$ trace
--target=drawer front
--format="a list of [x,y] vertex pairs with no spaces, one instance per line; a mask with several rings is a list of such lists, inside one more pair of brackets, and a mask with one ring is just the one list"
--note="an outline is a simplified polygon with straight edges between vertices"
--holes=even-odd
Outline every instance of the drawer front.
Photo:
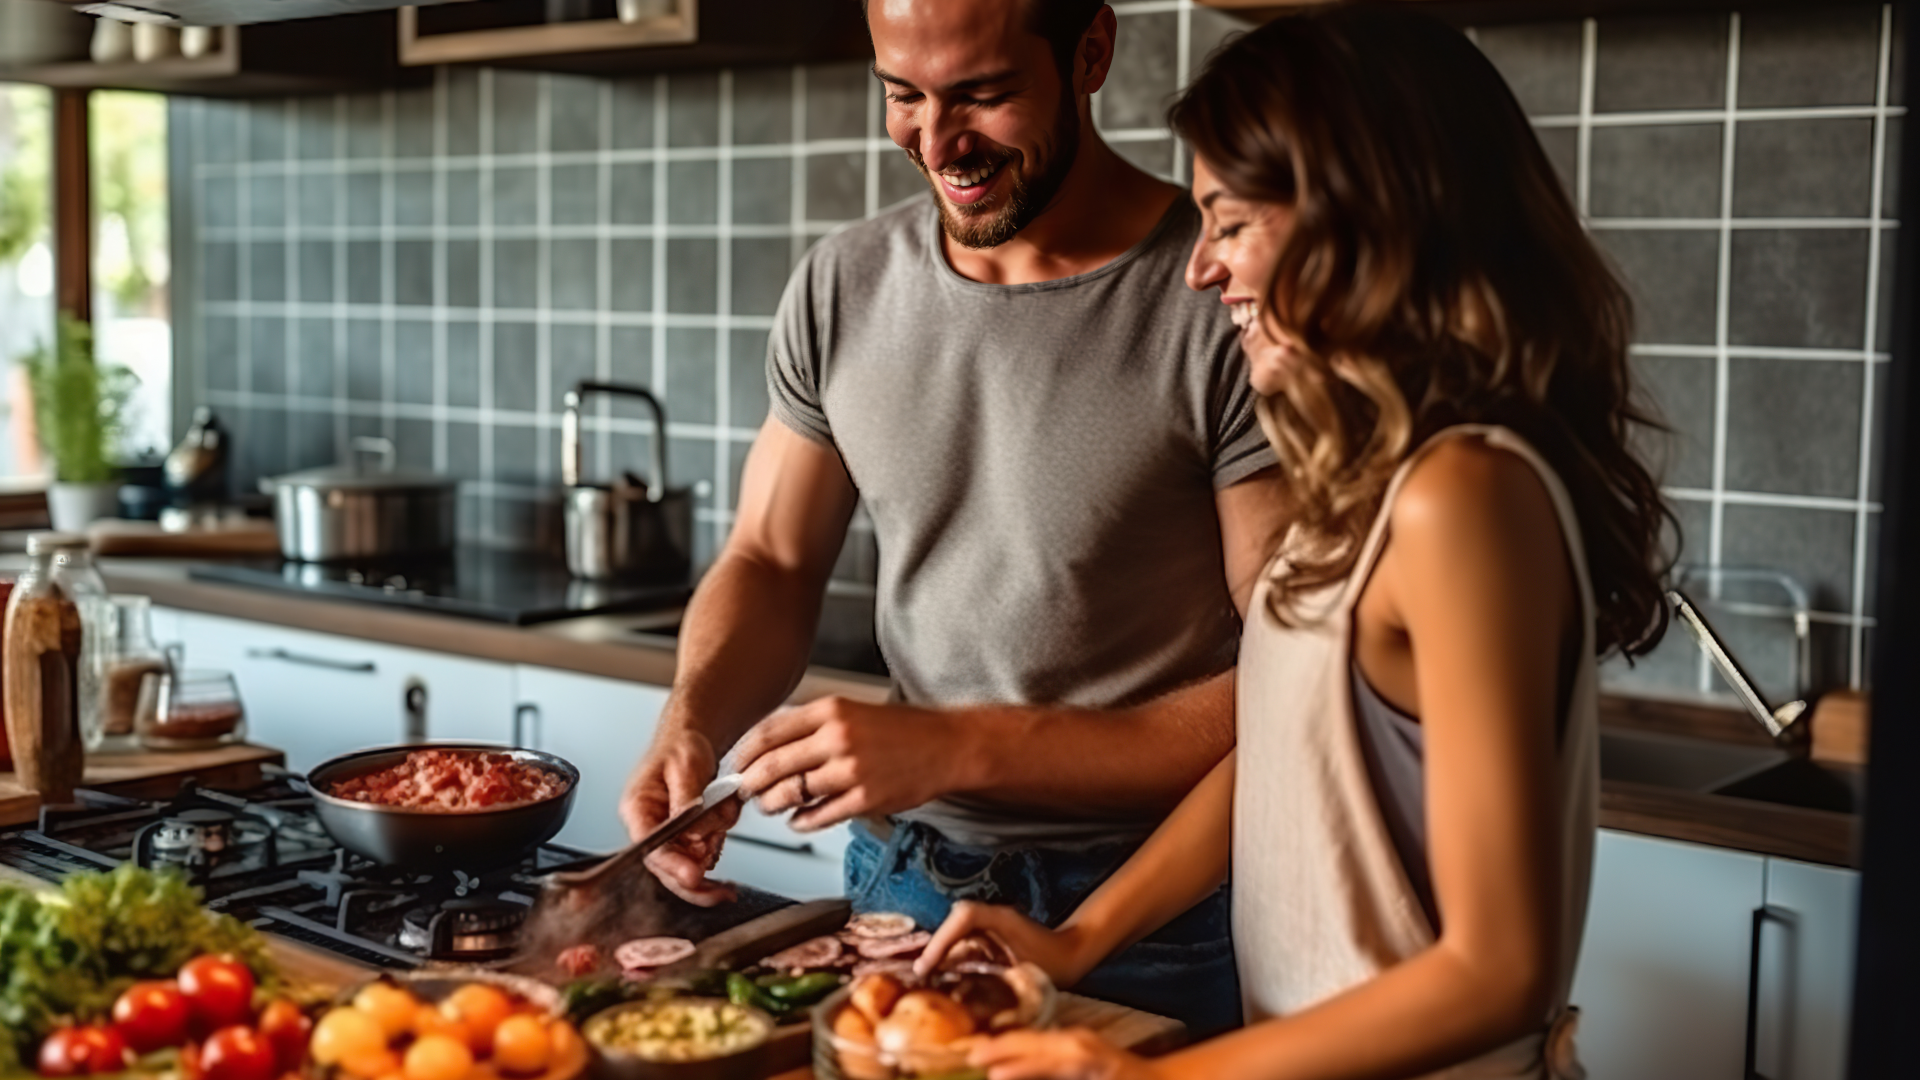
[[511,737],[513,677],[507,666],[383,644],[189,612],[179,618],[187,665],[233,671],[245,706],[250,739],[285,750],[290,768],[303,772],[332,757],[367,747],[433,739],[507,743]]
[[837,847],[819,840],[835,832],[844,833],[845,825],[791,844],[761,840],[753,833],[737,830],[728,838],[714,876],[799,900],[839,897],[844,894],[842,863],[843,842]]

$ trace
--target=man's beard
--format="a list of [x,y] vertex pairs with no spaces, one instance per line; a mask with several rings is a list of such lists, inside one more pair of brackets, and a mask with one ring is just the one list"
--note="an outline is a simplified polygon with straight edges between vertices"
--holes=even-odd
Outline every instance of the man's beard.
[[[908,148],[905,152],[933,188],[943,230],[954,242],[971,249],[993,248],[1007,242],[1050,206],[1077,157],[1080,127],[1076,97],[1065,93],[1056,126],[1057,141],[1041,175],[1029,183],[1016,172],[1011,177],[1011,189],[1005,199],[993,197],[962,207],[953,206],[940,192],[940,181],[926,166],[918,149]],[[1003,161],[1002,168],[1015,164],[1012,155]]]

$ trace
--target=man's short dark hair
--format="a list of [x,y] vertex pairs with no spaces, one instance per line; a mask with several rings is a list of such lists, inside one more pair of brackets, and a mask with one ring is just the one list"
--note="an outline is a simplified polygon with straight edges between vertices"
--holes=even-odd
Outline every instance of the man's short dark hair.
[[1048,41],[1063,80],[1070,80],[1073,69],[1074,55],[1083,36],[1100,11],[1107,6],[1106,0],[1026,0],[1029,10],[1029,25],[1034,32]]
[[[1073,69],[1073,58],[1079,42],[1099,12],[1107,6],[1107,0],[1024,0],[1028,7],[1029,27],[1033,32],[1047,40],[1063,79],[1069,79]],[[867,10],[869,0],[862,0],[863,15]]]

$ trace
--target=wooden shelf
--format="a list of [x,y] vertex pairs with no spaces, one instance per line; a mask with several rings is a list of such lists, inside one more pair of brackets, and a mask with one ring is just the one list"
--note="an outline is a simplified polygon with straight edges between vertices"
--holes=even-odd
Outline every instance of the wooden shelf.
[[[1806,6],[1802,0],[1609,0],[1401,0],[1457,25],[1549,22],[1594,16],[1649,14],[1673,14],[1686,12],[1745,10]],[[1324,0],[1198,0],[1198,4],[1225,11],[1252,23],[1264,22],[1283,13],[1323,5]]]
[[403,65],[476,64],[595,74],[868,58],[872,53],[858,0],[670,0],[664,14],[630,23],[611,17],[612,0],[598,0],[607,17],[560,23],[541,22],[542,6],[521,0],[468,0],[461,4],[401,8],[399,20],[400,61]]
[[68,89],[121,89],[191,95],[236,97],[338,92],[426,81],[425,73],[409,72],[398,63],[396,14],[386,11],[323,18],[219,28],[219,40],[211,53],[197,58],[173,57],[150,61],[74,62],[0,67],[0,79]]

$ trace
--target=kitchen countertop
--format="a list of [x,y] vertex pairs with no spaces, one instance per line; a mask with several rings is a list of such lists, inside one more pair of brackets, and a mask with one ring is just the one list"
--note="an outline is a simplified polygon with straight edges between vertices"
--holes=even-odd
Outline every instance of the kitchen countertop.
[[[101,559],[101,569],[111,590],[144,594],[164,606],[507,663],[521,663],[656,685],[670,685],[675,671],[675,639],[668,633],[645,633],[645,627],[671,627],[678,613],[593,616],[520,627],[336,600],[317,599],[190,580],[187,560]],[[1843,867],[1858,867],[1859,816],[1606,779],[1602,793],[1601,827]],[[1603,727],[1761,746],[1767,738],[1738,709],[1607,696],[1602,707]],[[886,699],[890,687],[884,678],[814,665],[808,669],[793,697],[798,702],[832,694],[875,703]],[[17,559],[0,558],[0,569]]]

